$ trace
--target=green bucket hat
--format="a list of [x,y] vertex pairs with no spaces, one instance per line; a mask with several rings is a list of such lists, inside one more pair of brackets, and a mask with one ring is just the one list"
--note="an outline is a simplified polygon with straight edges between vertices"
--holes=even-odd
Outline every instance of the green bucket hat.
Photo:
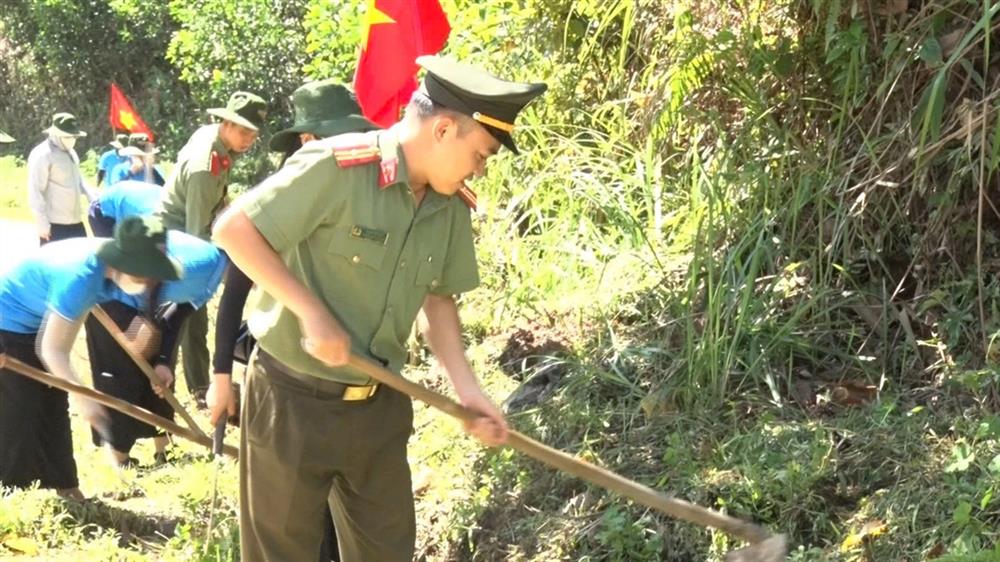
[[114,140],[108,144],[117,150],[121,150],[126,144],[129,138],[129,134],[116,134]]
[[16,140],[12,137],[11,137],[5,133],[1,130],[0,131],[0,143],[11,143],[15,141]]
[[547,90],[547,83],[520,83],[500,79],[476,67],[440,56],[421,56],[416,59],[417,63],[427,71],[420,89],[435,103],[471,117],[482,125],[501,143],[517,155],[518,151],[511,135],[517,114],[532,100]]
[[167,281],[180,279],[184,270],[178,261],[167,255],[167,232],[161,220],[153,216],[143,217],[133,216],[124,219],[116,225],[113,239],[106,242],[97,251],[98,258],[107,265],[129,275]]
[[47,133],[62,136],[85,137],[87,134],[79,128],[76,117],[69,113],[62,112],[54,114],[52,118],[52,125],[43,131]]
[[379,126],[365,118],[354,94],[345,86],[334,80],[323,80],[305,84],[294,91],[291,98],[294,114],[293,126],[279,132],[272,136],[269,145],[271,151],[286,151],[295,144],[296,137],[301,133],[310,133],[322,138],[349,132],[360,132],[379,129]]
[[231,95],[225,108],[212,108],[207,110],[208,113],[224,120],[230,121],[252,130],[257,131],[262,127],[267,115],[267,106],[265,101],[257,95],[247,92],[237,91]]

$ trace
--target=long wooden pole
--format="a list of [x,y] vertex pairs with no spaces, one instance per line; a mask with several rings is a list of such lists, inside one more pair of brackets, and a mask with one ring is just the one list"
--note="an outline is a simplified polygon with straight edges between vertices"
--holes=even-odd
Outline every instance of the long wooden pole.
[[[661,493],[649,487],[545,445],[518,432],[510,430],[507,445],[537,460],[602,487],[616,492],[638,503],[666,514],[705,527],[713,527],[754,544],[760,543],[771,538],[772,534],[760,526]],[[368,360],[352,355],[348,364],[380,382],[398,391],[420,400],[452,416],[469,422],[480,416],[448,398],[423,386],[396,375]]]
[[[149,362],[135,351],[128,340],[110,316],[99,306],[95,306],[89,311],[112,336],[119,345],[140,369],[153,385],[158,386],[162,384]],[[164,388],[164,398],[181,417],[192,431],[210,442],[211,440],[198,426],[196,422],[178,401],[169,388]]]
[[[186,439],[207,447],[211,449],[213,445],[212,439],[204,435],[200,435],[189,429],[118,398],[111,396],[83,385],[76,384],[33,367],[5,354],[0,354],[0,368],[7,368],[36,381],[65,391],[80,394],[105,406]],[[223,452],[234,459],[238,457],[238,449],[230,445],[223,445]]]

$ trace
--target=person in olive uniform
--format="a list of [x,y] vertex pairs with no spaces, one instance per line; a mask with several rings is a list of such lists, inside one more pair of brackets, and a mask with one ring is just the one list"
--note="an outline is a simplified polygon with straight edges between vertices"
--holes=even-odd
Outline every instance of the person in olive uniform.
[[[217,214],[226,204],[229,173],[234,159],[240,154],[249,150],[256,140],[267,115],[266,103],[260,96],[245,92],[236,92],[230,96],[225,108],[208,109],[208,113],[221,119],[221,123],[203,126],[195,132],[181,151],[166,184],[158,213],[168,228],[178,229],[206,240],[210,238],[211,224]],[[187,318],[181,336],[182,364],[188,390],[202,406],[209,382],[209,355],[207,345],[208,322],[207,308],[203,307]]]
[[[269,150],[284,153],[282,165],[307,142],[353,131],[362,132],[380,128],[364,117],[353,92],[335,80],[324,80],[305,84],[294,91],[291,98],[294,114],[294,121],[292,126],[273,135],[269,143]],[[235,346],[242,327],[243,310],[253,283],[238,267],[232,266],[226,271],[225,288],[220,299],[215,326],[215,344],[212,381],[207,394],[207,404],[210,409],[210,421],[214,425],[221,416],[235,415],[237,398],[231,381]],[[319,548],[319,560],[323,562],[339,560],[331,512],[327,509],[323,514],[326,521],[324,538]]]
[[[269,147],[271,151],[284,153],[281,166],[307,142],[349,132],[361,132],[379,129],[378,125],[365,118],[353,92],[335,80],[323,80],[305,84],[294,91],[291,98],[294,114],[293,126],[276,133],[270,138]],[[236,414],[236,398],[231,382],[234,346],[240,331],[243,310],[253,282],[237,267],[232,266],[226,273],[224,290],[220,300],[216,321],[215,340],[215,354],[213,358],[213,379],[208,392],[208,401],[210,409],[210,420],[213,425],[220,416]]]
[[425,337],[448,375],[463,406],[482,414],[465,429],[488,445],[502,444],[508,435],[504,416],[483,391],[466,359],[455,296],[479,285],[470,211],[464,198],[455,197],[467,179],[484,173],[487,160],[503,146],[517,152],[510,133],[517,113],[547,86],[503,81],[474,67],[439,57],[421,57],[418,61],[427,71],[421,90],[414,94],[403,119],[389,130],[341,135],[306,144],[280,171],[237,200],[215,225],[214,239],[262,290],[249,323],[259,345],[251,361],[241,422],[241,550],[244,560],[311,560],[322,535],[321,515],[328,502],[333,512],[343,562],[410,562],[414,552],[415,520],[406,446],[412,427],[412,406],[409,397],[378,384],[346,364],[351,353],[377,361],[399,374],[406,359],[405,342],[419,310],[426,316]]

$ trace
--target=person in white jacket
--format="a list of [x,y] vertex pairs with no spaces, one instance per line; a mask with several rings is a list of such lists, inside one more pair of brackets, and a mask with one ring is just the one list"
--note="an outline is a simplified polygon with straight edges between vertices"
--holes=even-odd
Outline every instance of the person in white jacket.
[[76,118],[68,113],[58,113],[53,116],[51,126],[44,131],[49,136],[32,150],[28,158],[28,202],[35,219],[40,244],[73,237],[83,237],[87,236],[82,220],[84,207],[80,203],[80,194],[85,195],[90,202],[96,197],[89,187],[85,185],[79,166],[79,158],[74,149],[77,139],[87,134],[79,128]]

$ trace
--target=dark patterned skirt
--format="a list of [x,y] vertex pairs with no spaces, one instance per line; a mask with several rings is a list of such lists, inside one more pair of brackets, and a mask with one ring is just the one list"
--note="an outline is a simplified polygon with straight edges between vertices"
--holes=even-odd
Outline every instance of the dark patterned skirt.
[[[0,486],[27,488],[38,480],[40,487],[58,489],[78,487],[77,469],[73,454],[72,437],[66,392],[45,385],[7,368],[1,368],[0,373]],[[12,357],[39,369],[45,369],[35,351],[36,334],[20,334],[0,330],[0,350]]]
[[[154,414],[172,421],[174,417],[174,410],[167,401],[156,396],[148,379],[115,340],[93,316],[88,316],[85,325],[88,350],[94,388],[106,394],[113,396],[150,411]],[[125,414],[108,409],[110,420],[110,435],[112,448],[127,455],[138,439],[166,435],[155,427]],[[122,331],[127,330],[131,322],[139,313],[136,309],[116,301],[110,301],[100,305]],[[95,445],[101,445],[104,441],[96,430],[92,430],[92,438]]]

